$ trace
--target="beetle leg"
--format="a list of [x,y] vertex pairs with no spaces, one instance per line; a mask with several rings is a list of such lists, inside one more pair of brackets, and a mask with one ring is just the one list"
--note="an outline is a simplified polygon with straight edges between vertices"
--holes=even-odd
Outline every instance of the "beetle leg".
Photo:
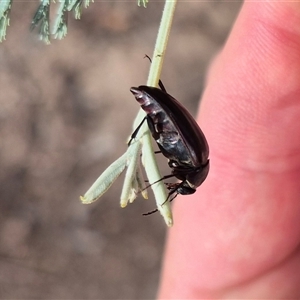
[[131,138],[129,142],[128,141],[128,145],[129,147],[133,139],[135,139],[135,138],[137,134],[144,122],[147,118],[147,116],[145,117],[144,118],[138,126],[134,131],[131,136]]
[[158,209],[155,209],[146,213],[141,214],[144,216],[146,216],[152,214],[158,211]]
[[158,84],[162,91],[166,93],[167,93],[167,92],[161,80],[159,80]]
[[[181,182],[180,184],[176,184],[177,187],[169,193],[168,197],[167,198],[163,204],[161,205],[164,205],[167,201],[171,202],[177,197],[179,193],[177,191],[180,186],[181,186]],[[141,214],[144,216],[150,215],[158,211],[158,209],[154,209],[154,210]],[[175,192],[175,194],[170,200],[170,196],[174,194]]]

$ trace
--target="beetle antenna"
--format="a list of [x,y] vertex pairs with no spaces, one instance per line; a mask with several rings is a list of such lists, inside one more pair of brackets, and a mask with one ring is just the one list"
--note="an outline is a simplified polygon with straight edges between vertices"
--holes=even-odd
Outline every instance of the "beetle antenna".
[[141,190],[142,191],[146,190],[147,189],[153,185],[163,180],[174,177],[176,176],[172,174],[169,175],[163,176],[163,177],[156,181],[150,184]]

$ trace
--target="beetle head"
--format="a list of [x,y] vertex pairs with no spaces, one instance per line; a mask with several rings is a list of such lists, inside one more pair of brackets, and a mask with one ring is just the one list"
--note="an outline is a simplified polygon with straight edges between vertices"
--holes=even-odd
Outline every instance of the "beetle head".
[[196,189],[191,187],[187,181],[185,181],[177,187],[176,192],[178,194],[185,195],[189,195],[195,193]]

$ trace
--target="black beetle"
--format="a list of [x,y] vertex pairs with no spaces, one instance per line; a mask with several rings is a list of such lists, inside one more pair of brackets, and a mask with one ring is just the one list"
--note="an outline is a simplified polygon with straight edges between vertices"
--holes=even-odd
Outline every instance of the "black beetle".
[[174,197],[169,201],[171,201],[179,194],[186,195],[194,193],[207,177],[209,170],[209,147],[206,138],[197,123],[191,115],[178,101],[168,94],[160,80],[159,85],[162,89],[146,86],[132,87],[130,90],[133,94],[147,115],[134,132],[129,143],[132,141],[145,120],[147,120],[149,129],[161,152],[165,157],[169,159],[168,164],[172,170],[172,174],[163,177],[159,181],[167,178],[174,177],[178,178],[182,182],[173,184],[168,184],[169,194],[167,201],[172,194],[176,193]]

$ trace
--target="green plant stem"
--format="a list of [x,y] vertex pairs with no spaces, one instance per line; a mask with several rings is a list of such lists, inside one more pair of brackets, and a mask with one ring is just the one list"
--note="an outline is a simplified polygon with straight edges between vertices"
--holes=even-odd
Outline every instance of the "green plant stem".
[[[167,45],[177,0],[166,0],[162,17],[157,37],[155,46],[148,78],[147,85],[157,87],[161,73],[163,61]],[[152,145],[152,139],[146,123],[140,130],[140,134],[142,135],[143,149],[143,153],[145,164],[145,169],[149,182],[155,182],[162,177],[159,171]],[[164,218],[165,221],[168,226],[172,226],[173,222],[169,201],[166,202],[167,194],[164,183],[162,181],[152,186],[158,209]],[[138,115],[134,123],[135,129],[145,116],[145,112],[141,110]]]
[[157,37],[153,55],[152,58],[152,63],[150,67],[149,76],[148,75],[147,85],[156,87],[158,86],[158,82],[161,76],[161,72],[164,58],[172,23],[176,6],[177,0],[166,0],[161,21]]
[[[150,184],[154,182],[158,182],[151,186],[155,196],[157,208],[163,217],[168,226],[173,226],[172,214],[169,201],[167,201],[167,193],[163,181],[159,181],[162,177],[159,171],[152,145],[152,139],[148,127],[145,123],[140,129],[134,143],[131,143],[125,154],[108,167],[100,176],[85,194],[86,195],[79,197],[84,204],[88,204],[93,202],[103,195],[116,179],[124,170],[127,167],[126,177],[121,195],[121,207],[127,206],[128,202],[132,203],[138,192],[143,189],[141,177],[139,170],[140,153],[142,152],[142,161]],[[167,44],[177,0],[170,1],[166,0],[163,14],[154,51],[149,77],[147,83],[148,85],[157,87],[161,72],[163,60]],[[141,109],[134,122],[134,130],[138,126],[145,117],[145,112]],[[145,192],[142,192],[145,199]]]

